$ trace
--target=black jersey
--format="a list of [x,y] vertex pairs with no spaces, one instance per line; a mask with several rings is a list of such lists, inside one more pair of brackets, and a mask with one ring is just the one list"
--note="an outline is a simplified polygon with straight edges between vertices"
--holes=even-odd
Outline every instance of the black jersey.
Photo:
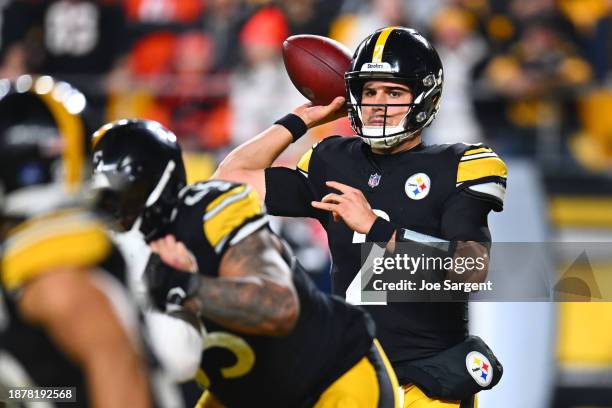
[[105,268],[103,274],[112,269],[114,275],[112,279],[119,287],[124,277],[120,258],[113,248],[101,224],[89,214],[76,210],[68,210],[54,213],[27,221],[13,230],[3,244],[1,274],[2,305],[0,309],[4,309],[5,324],[0,323],[0,348],[11,357],[0,363],[0,371],[7,374],[6,379],[22,371],[26,377],[13,384],[3,384],[7,386],[23,386],[27,385],[76,387],[77,403],[69,403],[70,406],[88,406],[84,372],[79,367],[72,363],[62,351],[57,348],[53,342],[41,328],[32,325],[22,319],[16,308],[14,297],[19,295],[20,288],[30,280],[59,267],[69,265],[77,267],[97,267],[109,262],[113,263],[114,267]]
[[[85,372],[68,358],[43,329],[24,320],[18,311],[16,302],[21,290],[30,280],[61,267],[69,266],[96,270],[96,282],[121,316],[121,320],[127,333],[135,339],[139,338],[138,330],[140,322],[137,310],[131,306],[130,296],[126,286],[125,265],[123,259],[105,231],[105,226],[92,214],[78,208],[53,212],[29,220],[12,229],[2,246],[0,277],[0,350],[4,357],[0,360],[0,386],[9,387],[37,386],[76,387],[76,402],[56,403],[50,406],[89,407]],[[181,402],[172,401],[176,392],[159,371],[159,366],[149,351],[146,344],[142,344],[155,381],[155,386],[172,395],[154,396],[156,406],[166,406],[165,401],[171,401],[172,406],[182,406]]]
[[[266,205],[272,215],[312,217],[318,219],[326,230],[333,260],[332,273],[332,287],[335,294],[344,297],[361,268],[363,235],[352,231],[342,222],[334,222],[330,213],[311,207],[311,200],[319,200],[327,194],[336,191],[324,185],[326,181],[336,181],[360,189],[376,213],[399,227],[450,240],[473,240],[479,242],[490,242],[486,218],[490,209],[501,211],[505,191],[506,169],[502,160],[489,148],[483,145],[454,144],[426,146],[421,144],[407,151],[390,155],[376,155],[358,138],[331,137],[317,144],[302,157],[295,170],[279,167],[266,169]],[[377,336],[395,367],[403,362],[428,357],[463,340],[467,333],[467,304],[460,303],[392,303],[381,306],[364,306],[377,324]]]
[[[206,331],[201,366],[196,379],[206,387],[225,405],[231,407],[249,406],[290,407],[311,406],[331,383],[368,353],[373,341],[373,324],[363,311],[318,291],[298,263],[292,260],[293,281],[299,298],[300,314],[293,331],[285,337],[244,334],[203,318]],[[175,220],[169,232],[186,245],[195,256],[200,274],[211,277],[218,277],[218,269],[225,251],[245,237],[262,228],[268,228],[267,216],[260,199],[253,190],[245,185],[221,181],[207,181],[188,186],[181,191],[180,202]]]

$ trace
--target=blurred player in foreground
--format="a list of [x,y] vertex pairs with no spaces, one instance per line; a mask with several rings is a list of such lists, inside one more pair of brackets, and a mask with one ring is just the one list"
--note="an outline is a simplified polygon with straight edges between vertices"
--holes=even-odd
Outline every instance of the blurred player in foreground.
[[206,329],[201,364],[196,380],[207,389],[199,403],[203,407],[223,405],[231,407],[336,407],[342,404],[358,407],[397,407],[396,390],[397,382],[383,352],[374,338],[370,319],[363,311],[318,291],[282,241],[270,231],[266,214],[255,191],[243,184],[212,180],[185,186],[185,173],[180,149],[174,134],[157,123],[143,120],[122,120],[104,126],[93,135],[94,174],[96,184],[116,192],[115,199],[108,202],[109,208],[123,228],[140,230],[155,252],[146,268],[152,298],[161,310],[183,308],[198,312]]
[[[362,250],[366,244],[370,255],[379,245],[392,254],[403,243],[420,250],[409,255],[416,256],[433,245],[452,242],[441,256],[483,258],[483,269],[471,268],[462,275],[451,270],[427,271],[427,279],[439,272],[439,279],[473,283],[483,282],[487,274],[488,245],[491,239],[487,224],[488,212],[502,210],[506,181],[506,165],[489,147],[479,144],[424,145],[420,132],[433,121],[439,107],[443,83],[443,68],[437,53],[428,41],[415,30],[399,27],[379,29],[363,41],[354,54],[352,64],[345,77],[350,119],[357,138],[329,137],[314,146],[303,155],[296,168],[270,167],[281,152],[310,128],[339,117],[345,99],[338,97],[327,107],[303,105],[252,140],[236,148],[221,164],[215,174],[215,178],[250,183],[265,199],[265,204],[271,215],[316,218],[326,230],[333,260],[332,291],[352,303],[363,304],[375,320],[377,333],[403,387],[405,407],[472,407],[476,392],[493,386],[501,374],[493,356],[480,339],[468,336],[467,302],[382,302],[368,304],[362,300]],[[477,359],[466,368],[466,359],[470,350],[478,351]]]
[[[80,114],[85,107],[84,96],[66,83],[59,83],[48,77],[33,77],[25,75],[16,81],[0,80],[0,159],[2,196],[0,200],[2,245],[0,278],[0,386],[5,392],[14,387],[76,387],[75,401],[69,406],[126,407],[149,407],[154,405],[153,388],[162,386],[162,382],[151,382],[147,353],[140,336],[138,315],[126,291],[123,260],[106,234],[104,224],[87,209],[81,185],[87,166],[85,128]],[[169,402],[174,408],[181,403]]]

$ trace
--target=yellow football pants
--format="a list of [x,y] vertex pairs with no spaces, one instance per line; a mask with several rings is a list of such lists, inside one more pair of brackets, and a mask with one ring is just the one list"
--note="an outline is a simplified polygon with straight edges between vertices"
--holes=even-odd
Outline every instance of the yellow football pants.
[[374,345],[369,354],[362,359],[327,388],[314,406],[314,408],[400,408],[399,402],[400,398],[397,392],[399,384],[392,368],[378,341],[374,340]]
[[476,395],[473,397],[473,401],[451,401],[435,399],[430,398],[415,385],[410,384],[402,386],[403,396],[402,408],[478,408],[477,399]]
[[[323,392],[313,408],[400,408],[399,384],[389,361],[377,340],[375,340],[369,353],[360,360],[350,369],[337,379]],[[195,408],[225,408],[210,392],[205,391],[197,404]]]

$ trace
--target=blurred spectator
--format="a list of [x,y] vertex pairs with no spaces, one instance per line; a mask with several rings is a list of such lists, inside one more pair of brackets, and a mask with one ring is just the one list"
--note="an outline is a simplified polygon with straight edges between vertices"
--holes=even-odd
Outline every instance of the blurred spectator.
[[606,0],[607,8],[606,13],[597,20],[592,29],[589,36],[587,35],[589,46],[587,47],[589,59],[593,65],[596,79],[601,83],[612,84],[612,0]]
[[177,134],[181,143],[185,149],[203,150],[210,150],[225,147],[229,142],[228,81],[226,75],[210,75],[213,62],[214,48],[212,40],[206,35],[198,31],[193,31],[180,35],[176,42],[173,54],[169,80],[164,82],[160,88],[157,100],[160,110],[164,110],[168,118],[159,118],[167,123]]
[[[494,118],[489,124],[494,126],[495,130],[491,130],[491,136],[495,136],[498,147],[508,153],[534,153],[538,128],[549,127],[560,120],[560,116],[557,112],[564,101],[571,103],[574,94],[579,91],[581,86],[588,84],[591,78],[591,69],[588,63],[579,55],[575,46],[564,38],[554,20],[546,18],[536,18],[524,23],[521,34],[518,40],[507,53],[495,56],[487,65],[484,72],[486,86],[505,100],[505,116]],[[575,117],[575,112],[568,110],[569,115]],[[503,131],[500,123],[506,123]]]
[[571,42],[579,47],[581,40],[574,27],[566,15],[562,13],[557,4],[560,0],[511,0],[508,7],[508,13],[510,18],[514,20],[519,31],[526,26],[531,25],[533,21],[537,20],[546,21],[549,25],[554,27],[559,33],[563,33],[565,40]]
[[228,86],[227,75],[215,75],[213,71],[217,49],[212,38],[202,30],[202,21],[209,11],[216,12],[219,5],[226,2],[217,1],[210,4],[202,0],[124,0],[134,42],[130,55],[128,69],[115,75],[110,82],[113,97],[109,106],[109,119],[127,116],[134,116],[157,120],[175,131],[185,149],[204,150],[221,148],[228,143]]
[[330,26],[333,20],[337,15],[342,3],[342,0],[279,0],[278,4],[284,12],[288,22],[290,34],[312,34],[326,36],[329,34]]
[[121,58],[126,51],[126,29],[123,11],[118,1],[108,0],[15,0],[6,8],[2,30],[4,62],[0,70],[0,75],[4,77],[14,77],[26,72],[33,73],[50,74],[60,79],[66,79],[82,90],[88,97],[88,101],[99,108],[102,104],[100,84],[97,79],[107,73],[123,60]]
[[205,0],[123,0],[124,8],[129,24],[129,30],[131,41],[130,70],[137,76],[157,75],[166,72],[170,66],[177,35],[197,28],[205,8]]
[[356,49],[360,42],[374,31],[387,26],[406,26],[410,27],[409,14],[405,7],[405,3],[401,0],[369,0],[362,5],[354,14],[342,14],[334,21],[330,30],[330,37],[344,44],[353,51]]
[[206,1],[204,0],[123,0],[126,13],[129,20],[133,22],[157,24],[162,23],[180,23],[185,24],[195,22],[202,15]]
[[612,114],[612,90],[604,88],[602,89],[596,89],[580,98],[578,102],[578,111],[580,119],[581,128],[570,140],[570,149],[576,159],[582,166],[590,171],[612,173]]
[[246,6],[239,0],[207,0],[207,9],[203,19],[202,25],[203,29],[213,41],[215,50],[213,67],[213,71],[224,71],[228,72],[236,69],[239,63],[240,58],[239,35],[240,30],[252,11],[252,7]]
[[231,81],[230,101],[232,116],[232,143],[236,145],[248,140],[265,129],[276,120],[287,113],[287,109],[305,101],[291,83],[286,72],[281,55],[281,47],[283,42],[288,35],[288,28],[284,15],[278,8],[270,6],[261,9],[251,17],[240,32],[240,47],[244,63],[233,73]]
[[436,119],[430,128],[426,129],[425,133],[428,143],[449,143],[462,142],[473,143],[482,141],[481,130],[473,111],[472,92],[473,87],[471,70],[485,56],[486,48],[485,42],[474,31],[474,22],[469,14],[465,11],[456,7],[449,7],[438,11],[432,22],[434,45],[440,56],[444,69],[444,87],[441,105]]
[[509,3],[509,11],[515,18],[521,21],[526,21],[536,17],[551,16],[549,15],[557,13],[556,0],[511,0]]
[[560,10],[583,35],[590,33],[600,19],[608,13],[610,5],[608,0],[558,0],[558,6]]

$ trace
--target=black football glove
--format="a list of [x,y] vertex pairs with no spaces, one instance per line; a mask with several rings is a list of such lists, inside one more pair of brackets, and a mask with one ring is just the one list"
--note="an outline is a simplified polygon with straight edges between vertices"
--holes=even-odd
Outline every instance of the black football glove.
[[153,305],[161,311],[167,311],[170,309],[180,308],[185,300],[196,295],[199,289],[201,282],[201,278],[197,273],[184,272],[176,269],[164,263],[158,254],[152,253],[145,268],[145,278],[148,290],[149,296]]

